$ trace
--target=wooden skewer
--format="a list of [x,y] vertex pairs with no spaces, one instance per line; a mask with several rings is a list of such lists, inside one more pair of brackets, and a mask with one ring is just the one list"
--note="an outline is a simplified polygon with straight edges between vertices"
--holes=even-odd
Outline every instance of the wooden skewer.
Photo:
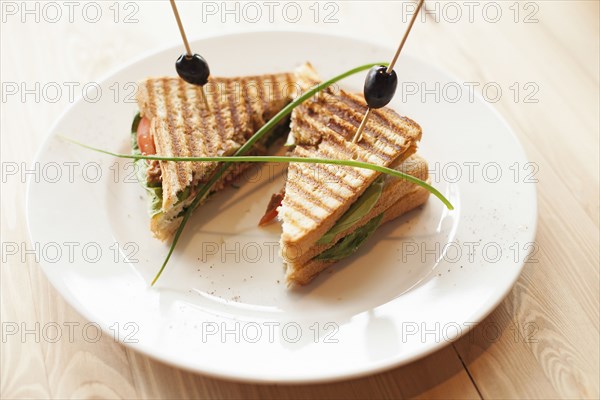
[[192,57],[193,56],[182,22],[176,5],[175,0],[170,0],[170,3],[175,17],[183,40],[186,51],[188,57]]
[[209,112],[210,110],[210,109],[206,94],[205,93],[204,88],[205,87],[201,86],[201,91],[200,89],[201,96],[205,105],[206,108]]
[[[386,72],[387,74],[391,73],[397,61],[405,43],[424,2],[424,0],[419,0],[416,10],[412,17],[401,41],[394,56],[388,66]],[[371,111],[371,108],[368,108],[359,127],[356,132],[353,138],[352,143],[358,143],[362,138],[362,133],[365,127]]]
[[410,21],[406,31],[393,58],[388,67],[386,72],[389,74],[393,69],[401,52],[410,32],[419,13],[421,8],[424,3],[424,0],[419,0],[417,7]]
[[[176,5],[175,0],[169,0],[175,17],[179,28],[180,32],[186,51],[187,57],[189,58],[193,57],[193,53],[191,52],[191,48],[188,41],[181,19]],[[206,94],[203,86],[200,86],[201,92],[201,96],[206,107],[210,112],[210,109]]]
[[356,143],[360,141],[362,138],[362,133],[365,127],[370,115],[372,109],[371,108],[367,108],[367,110],[353,138],[352,143]]

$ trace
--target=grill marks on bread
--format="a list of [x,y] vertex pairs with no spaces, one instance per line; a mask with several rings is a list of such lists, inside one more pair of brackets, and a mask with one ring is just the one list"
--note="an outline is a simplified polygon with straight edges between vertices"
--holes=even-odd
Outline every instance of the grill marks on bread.
[[[165,78],[147,79],[141,83],[138,98],[141,115],[151,120],[151,133],[153,134],[158,155],[177,157],[230,155],[240,148],[247,139],[290,100],[282,88],[295,82],[295,74],[275,74],[240,78],[211,78],[205,89],[211,112],[206,110],[199,87],[188,84],[178,78]],[[216,167],[216,163],[198,162],[182,162],[160,161],[163,186],[163,210],[167,210],[177,202],[177,194],[187,187],[207,179]]]
[[[368,122],[361,141],[354,145],[351,140],[366,111],[366,105],[362,96],[348,93],[342,90],[336,93],[329,89],[295,109],[292,114],[291,130],[297,145],[293,152],[293,156],[339,159],[354,159],[388,167],[400,158],[404,158],[415,150],[417,141],[421,138],[421,130],[418,124],[407,118],[402,117],[388,109],[374,110],[373,117]],[[324,165],[315,166],[309,164],[291,163],[289,167],[286,195],[278,212],[283,223],[282,246],[298,246],[302,249],[310,247],[330,228],[373,181],[379,173],[369,170],[342,166]],[[325,176],[317,176],[317,171]]]

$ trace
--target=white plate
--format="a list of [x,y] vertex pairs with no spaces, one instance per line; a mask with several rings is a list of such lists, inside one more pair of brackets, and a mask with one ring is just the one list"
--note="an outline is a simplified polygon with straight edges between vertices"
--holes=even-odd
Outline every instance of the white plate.
[[[174,74],[173,63],[182,48],[174,48],[149,56],[114,73],[84,99],[73,105],[53,128],[38,157],[45,179],[30,183],[27,200],[28,220],[31,238],[40,248],[44,272],[64,298],[90,321],[136,350],[177,366],[212,375],[251,381],[278,382],[324,381],[367,374],[409,362],[442,347],[480,321],[503,299],[518,277],[534,235],[537,215],[535,186],[527,183],[526,155],[505,121],[477,95],[472,101],[465,92],[458,102],[428,100],[412,95],[402,102],[402,83],[392,107],[419,122],[424,132],[420,152],[431,162],[433,182],[457,207],[450,213],[432,196],[425,207],[381,228],[356,255],[338,264],[304,289],[288,290],[284,284],[284,271],[277,255],[278,227],[259,229],[255,226],[271,194],[281,186],[280,168],[257,168],[240,189],[225,190],[196,212],[156,288],[147,286],[169,249],[149,234],[143,188],[125,175],[132,173],[127,162],[85,150],[56,138],[59,133],[92,145],[121,152],[129,152],[129,127],[138,106],[126,96],[132,90],[128,84],[150,75]],[[197,41],[193,46],[209,60],[214,75],[231,76],[288,71],[309,59],[325,79],[361,64],[388,59],[393,50],[353,39],[312,33],[268,32],[230,35]],[[397,67],[402,81],[430,87],[456,81],[432,66],[403,54]],[[364,72],[340,83],[347,89],[361,91]],[[63,174],[56,180],[56,168]]]

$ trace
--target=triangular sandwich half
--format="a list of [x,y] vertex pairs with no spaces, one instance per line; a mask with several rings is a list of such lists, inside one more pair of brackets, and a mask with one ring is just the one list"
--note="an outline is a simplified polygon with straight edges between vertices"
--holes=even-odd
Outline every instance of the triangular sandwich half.
[[[189,84],[179,78],[171,77],[150,78],[140,82],[137,98],[140,113],[132,126],[132,145],[134,152],[148,154],[153,153],[165,156],[221,156],[232,155],[263,125],[286,105],[294,94],[296,78],[293,73],[276,74],[233,78],[211,78],[204,88],[209,106],[209,111],[204,104],[200,87]],[[148,190],[150,199],[151,229],[155,236],[163,241],[169,239],[180,225],[183,213],[193,200],[198,187],[209,179],[216,168],[217,163],[199,162],[139,161],[142,181]],[[271,140],[288,131],[288,120],[283,122],[255,146],[251,154],[264,154]],[[212,190],[220,190],[251,164],[236,164],[230,168],[228,173]]]
[[[280,252],[286,264],[286,277],[288,284],[307,284],[328,266],[351,254],[383,223],[399,216],[424,203],[430,192],[405,180],[389,177],[374,171],[343,166],[290,163],[283,198],[277,212],[282,225]],[[387,108],[373,110],[360,142],[353,144],[352,139],[366,111],[366,105],[363,96],[329,88],[295,109],[291,119],[290,142],[294,143],[292,156],[359,160],[400,170],[423,180],[428,180],[428,168],[425,160],[414,154],[421,136],[421,128],[417,123]],[[315,76],[311,74],[304,80],[309,84],[314,84]]]

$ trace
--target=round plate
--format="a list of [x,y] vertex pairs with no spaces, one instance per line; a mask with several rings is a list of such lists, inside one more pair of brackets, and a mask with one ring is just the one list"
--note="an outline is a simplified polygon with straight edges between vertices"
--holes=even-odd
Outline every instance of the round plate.
[[[458,100],[454,90],[462,85],[433,66],[403,55],[397,67],[402,81],[391,107],[418,122],[424,130],[419,152],[429,161],[431,182],[455,204],[455,210],[450,212],[432,195],[425,206],[381,227],[355,255],[335,265],[306,287],[289,290],[284,283],[284,269],[277,255],[280,227],[256,228],[271,194],[281,187],[285,166],[269,165],[254,168],[236,186],[222,191],[196,211],[157,286],[148,287],[169,247],[153,238],[149,232],[144,189],[136,182],[131,162],[86,150],[61,139],[60,134],[108,150],[129,153],[130,125],[137,109],[134,97],[135,82],[148,76],[174,75],[173,62],[182,50],[178,46],[147,57],[114,73],[72,106],[55,125],[36,158],[44,172],[39,182],[30,182],[27,199],[28,224],[32,240],[41,250],[41,265],[50,281],[71,305],[89,320],[134,349],[173,365],[212,375],[250,381],[277,382],[313,382],[358,376],[403,364],[430,353],[462,335],[495,308],[515,283],[533,241],[537,215],[535,189],[523,150],[505,121],[480,97],[463,94]],[[290,71],[308,59],[325,79],[356,66],[389,58],[393,50],[353,39],[305,32],[260,32],[215,37],[194,42],[193,48],[201,49],[216,76],[238,76]],[[361,92],[364,72],[339,83],[344,89]],[[438,99],[425,93],[438,85],[442,91]]]

